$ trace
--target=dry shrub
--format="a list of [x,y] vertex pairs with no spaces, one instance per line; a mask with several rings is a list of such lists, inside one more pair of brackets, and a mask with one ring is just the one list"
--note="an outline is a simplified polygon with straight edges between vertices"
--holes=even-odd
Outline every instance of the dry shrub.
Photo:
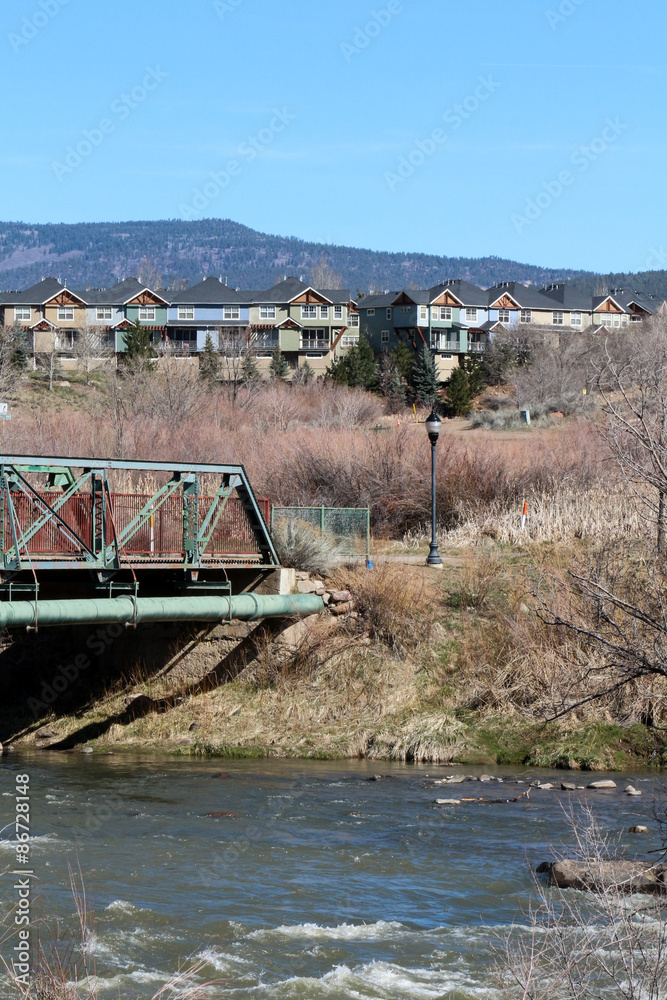
[[498,589],[502,584],[504,576],[502,559],[499,553],[494,549],[488,548],[472,557],[469,552],[464,555],[461,573],[461,581],[458,590],[451,593],[449,602],[452,606],[462,610],[475,611],[480,611],[487,605],[494,589]]
[[345,585],[353,594],[357,618],[350,619],[347,625],[348,634],[368,637],[372,643],[378,643],[399,658],[404,658],[429,638],[431,626],[426,583],[423,577],[394,563],[380,562],[373,571],[364,570],[348,571],[345,577]]
[[[379,401],[369,393],[330,385],[298,387],[264,383],[253,395],[240,392],[235,399],[223,389],[211,389],[197,382],[194,408],[191,378],[184,373],[180,383],[176,376],[163,401],[152,404],[147,394],[135,406],[113,405],[113,395],[94,394],[74,407],[51,401],[35,406],[20,402],[7,433],[7,448],[13,453],[104,457],[244,464],[257,492],[284,506],[370,507],[374,533],[395,539],[428,520],[430,511],[429,451],[422,428],[406,424],[377,433],[368,426],[377,421]],[[488,506],[510,513],[529,494],[550,496],[558,488],[582,493],[606,475],[608,453],[593,427],[581,419],[549,430],[535,430],[531,435],[499,436],[487,431],[461,431],[446,422],[438,448],[438,510],[442,526],[450,531],[471,520],[479,521]]]
[[272,532],[272,536],[281,564],[286,567],[317,574],[328,575],[337,563],[338,547],[334,539],[305,521],[295,521],[288,519],[279,519]]
[[[481,616],[474,621],[464,612],[464,629],[449,671],[455,707],[513,714],[540,721],[565,717],[575,723],[601,721],[624,725],[639,723],[661,726],[667,722],[667,678],[655,675],[639,677],[617,687],[614,660],[606,657],[603,648],[563,625],[552,624],[538,613],[539,605],[529,594],[536,586],[534,575],[505,586],[505,603],[488,599]],[[583,627],[591,625],[590,608],[585,608],[553,555],[548,555],[540,571],[542,589],[552,613]],[[628,599],[645,589],[645,581],[636,564],[627,562],[623,575],[628,585],[624,593]]]

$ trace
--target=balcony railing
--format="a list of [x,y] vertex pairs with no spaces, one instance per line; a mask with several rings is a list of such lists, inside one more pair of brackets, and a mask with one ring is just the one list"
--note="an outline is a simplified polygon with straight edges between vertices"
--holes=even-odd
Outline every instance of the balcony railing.
[[472,353],[484,353],[486,344],[477,342],[471,342],[468,346],[468,350]]
[[300,349],[307,351],[328,351],[330,347],[329,340],[323,339],[311,339],[302,337]]
[[431,347],[436,350],[450,352],[459,352],[465,349],[458,340],[448,340],[444,338],[434,338],[433,337]]

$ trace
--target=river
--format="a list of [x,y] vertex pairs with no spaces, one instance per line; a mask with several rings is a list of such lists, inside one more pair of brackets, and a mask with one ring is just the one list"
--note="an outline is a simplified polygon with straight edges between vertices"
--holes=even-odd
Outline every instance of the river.
[[[529,868],[549,857],[549,845],[569,840],[562,806],[573,798],[591,800],[604,828],[618,833],[639,822],[654,828],[653,803],[665,786],[658,774],[613,776],[620,788],[612,792],[531,791],[530,797],[514,803],[469,803],[447,808],[433,806],[436,796],[514,797],[527,789],[515,780],[575,780],[581,785],[601,775],[491,769],[506,782],[435,788],[430,780],[457,772],[480,775],[485,769],[350,762],[159,759],[138,756],[41,753],[33,756],[6,755],[1,759],[3,825],[12,821],[15,774],[30,774],[31,862],[41,888],[32,908],[70,918],[73,912],[67,865],[80,866],[95,919],[88,946],[101,998],[151,998],[189,955],[203,962],[198,979],[217,981],[209,995],[233,998],[448,998],[456,1000],[490,995],[491,947],[532,899]],[[13,865],[14,839],[0,841],[0,872]],[[11,876],[4,874],[0,884],[4,913],[13,904]],[[657,846],[656,834],[625,839],[634,851]],[[631,799],[621,792],[628,779],[644,793]],[[13,827],[1,835],[13,838]]]

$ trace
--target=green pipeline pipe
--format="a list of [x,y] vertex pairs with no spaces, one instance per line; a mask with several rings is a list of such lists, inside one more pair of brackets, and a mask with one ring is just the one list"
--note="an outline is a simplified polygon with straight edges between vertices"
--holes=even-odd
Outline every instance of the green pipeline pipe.
[[53,601],[20,601],[0,602],[0,628],[41,627],[60,625],[86,625],[120,623],[129,625],[153,622],[220,622],[231,619],[250,621],[266,618],[278,618],[309,615],[321,612],[324,608],[324,601],[315,595],[265,595],[248,593],[229,597],[214,597],[135,598],[131,597]]

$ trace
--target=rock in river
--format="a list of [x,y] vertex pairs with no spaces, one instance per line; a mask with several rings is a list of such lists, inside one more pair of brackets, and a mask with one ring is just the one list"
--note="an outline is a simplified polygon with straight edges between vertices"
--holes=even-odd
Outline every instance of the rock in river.
[[587,787],[591,789],[599,790],[614,789],[617,787],[616,782],[610,779],[604,779],[589,783]]

